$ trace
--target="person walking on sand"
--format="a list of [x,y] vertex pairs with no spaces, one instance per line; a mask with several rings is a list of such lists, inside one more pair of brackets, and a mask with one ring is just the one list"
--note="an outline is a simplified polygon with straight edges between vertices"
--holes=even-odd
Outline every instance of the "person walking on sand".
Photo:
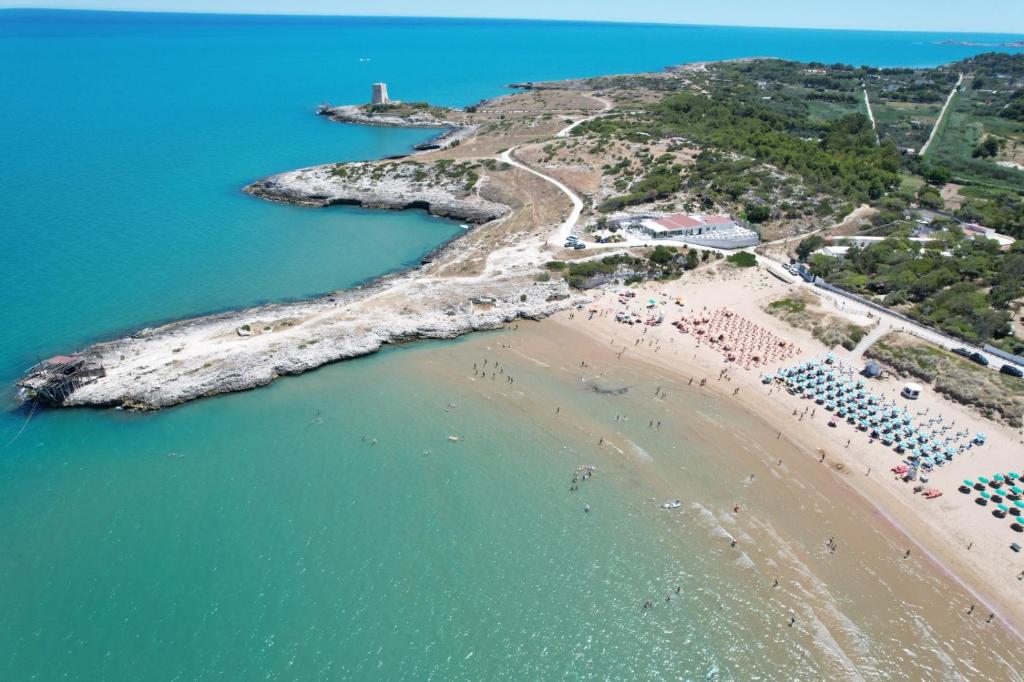
[[911,550],[908,548],[903,558],[905,559],[909,558],[910,554],[911,554]]

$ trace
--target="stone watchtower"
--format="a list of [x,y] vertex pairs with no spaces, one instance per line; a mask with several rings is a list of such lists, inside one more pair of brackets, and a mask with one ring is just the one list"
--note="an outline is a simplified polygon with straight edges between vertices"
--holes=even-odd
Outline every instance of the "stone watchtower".
[[388,104],[390,101],[388,94],[386,83],[381,82],[372,84],[372,95],[371,104],[375,105],[384,104]]

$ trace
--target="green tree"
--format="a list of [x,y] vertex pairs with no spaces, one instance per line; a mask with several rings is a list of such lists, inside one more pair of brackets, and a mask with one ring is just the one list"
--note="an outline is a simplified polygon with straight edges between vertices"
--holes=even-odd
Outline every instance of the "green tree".
[[769,207],[762,205],[755,205],[747,204],[745,211],[747,220],[752,223],[761,223],[767,220],[771,214]]
[[944,185],[949,183],[952,178],[952,174],[950,170],[943,166],[929,166],[924,171],[924,178],[929,184],[936,185]]
[[801,240],[796,249],[797,254],[800,261],[806,261],[811,253],[821,248],[824,244],[824,239],[818,235],[812,235]]

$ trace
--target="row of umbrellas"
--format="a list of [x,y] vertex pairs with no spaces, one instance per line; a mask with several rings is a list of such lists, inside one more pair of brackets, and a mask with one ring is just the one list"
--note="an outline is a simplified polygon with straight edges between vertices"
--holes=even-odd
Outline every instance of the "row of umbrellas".
[[[1024,488],[1020,487],[1019,483],[1024,483],[1019,473],[1010,471],[1005,474],[996,473],[990,478],[983,476],[979,476],[976,481],[964,479],[960,490],[965,493],[970,493],[972,489],[979,491],[979,497],[975,500],[983,506],[990,502],[996,503],[994,514],[998,517],[1004,517],[1008,514],[1014,517],[1017,524],[1024,513]],[[1003,502],[1004,497],[1007,502],[1012,502],[1012,506]]]
[[[939,426],[943,421],[941,417],[932,418],[923,426],[918,426],[906,408],[897,408],[895,402],[886,402],[866,389],[863,379],[853,379],[853,370],[842,366],[831,353],[820,359],[808,361],[780,371],[778,376],[767,374],[762,376],[762,382],[782,381],[790,392],[815,401],[864,432],[870,430],[872,436],[901,453],[906,453],[910,464],[927,468],[942,465],[971,444],[962,442],[969,432],[959,432],[951,438],[944,436],[951,426]],[[972,442],[979,445],[985,442],[986,434],[978,433]]]

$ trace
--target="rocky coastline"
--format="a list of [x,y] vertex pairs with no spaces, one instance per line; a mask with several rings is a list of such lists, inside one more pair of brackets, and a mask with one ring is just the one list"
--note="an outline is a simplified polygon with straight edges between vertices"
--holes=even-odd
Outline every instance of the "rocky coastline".
[[[420,151],[434,150],[447,148],[474,134],[480,126],[462,119],[466,112],[454,109],[437,110],[433,109],[415,110],[401,115],[366,111],[364,105],[323,105],[317,108],[317,114],[328,118],[336,122],[369,126],[435,129],[444,129],[441,133],[422,143],[415,145],[414,149]],[[441,116],[435,115],[434,111],[442,111],[447,115]]]
[[106,376],[73,392],[64,406],[120,407],[137,410],[161,409],[200,398],[265,386],[281,376],[299,374],[326,364],[375,353],[385,345],[424,339],[450,339],[475,331],[495,329],[516,319],[540,319],[568,307],[568,289],[563,282],[540,283],[517,277],[477,282],[420,279],[418,270],[384,278],[362,287],[334,293],[309,301],[264,306],[184,320],[141,331],[129,337],[90,346],[82,352],[88,362],[106,367]]
[[416,208],[425,210],[434,215],[475,224],[483,224],[503,217],[510,211],[507,206],[480,197],[455,180],[429,170],[425,166],[408,163],[377,164],[365,163],[320,165],[276,174],[246,186],[244,191],[260,198],[303,206],[322,207],[334,205],[357,205],[366,208],[397,210]]
[[[93,345],[79,352],[89,366],[103,366],[104,376],[75,390],[60,406],[116,407],[135,410],[157,410],[200,398],[265,386],[281,376],[297,374],[328,364],[377,352],[382,346],[424,339],[450,339],[476,331],[495,329],[516,319],[541,319],[571,305],[569,289],[564,280],[536,281],[536,262],[504,263],[500,272],[471,277],[436,277],[443,263],[462,254],[467,230],[427,255],[419,267],[382,277],[365,285],[300,302],[272,304],[183,320],[143,330],[128,337]],[[496,224],[509,215],[510,207],[482,197],[463,175],[454,175],[451,166],[407,161],[324,165],[284,172],[253,183],[243,190],[259,198],[313,207],[347,204],[394,210],[418,208],[443,217],[477,225]]]
[[[537,224],[508,233],[506,223],[523,207],[509,178],[494,178],[498,168],[492,150],[481,158],[446,158],[417,154],[401,159],[313,166],[267,176],[243,188],[250,195],[267,200],[312,207],[348,205],[391,210],[423,209],[430,214],[474,225],[426,255],[418,267],[384,276],[364,285],[303,301],[272,304],[171,322],[114,340],[94,344],[74,354],[98,374],[59,399],[57,406],[114,407],[135,410],[155,410],[206,397],[265,386],[281,376],[297,374],[331,363],[374,353],[384,346],[422,339],[450,339],[476,331],[495,329],[517,319],[542,319],[573,304],[568,284],[561,278],[550,278],[543,269],[545,241],[537,229],[555,226]],[[358,107],[322,107],[317,112],[337,121],[356,124],[448,129],[442,142],[448,146],[477,132],[478,126],[460,118],[467,112],[406,104],[397,116],[366,112]],[[479,262],[482,268],[459,269],[466,262]],[[439,112],[452,112],[451,119],[434,115]],[[436,138],[421,146],[439,147]]]

